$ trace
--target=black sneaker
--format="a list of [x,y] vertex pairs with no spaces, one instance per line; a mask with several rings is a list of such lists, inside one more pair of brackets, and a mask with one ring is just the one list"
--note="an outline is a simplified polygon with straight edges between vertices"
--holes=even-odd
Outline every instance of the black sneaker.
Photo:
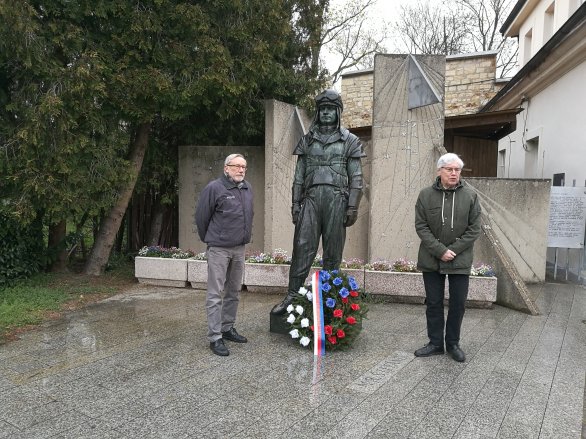
[[210,342],[210,348],[214,354],[221,356],[227,356],[229,355],[229,351],[224,344],[223,339],[219,339],[213,342]]
[[421,348],[416,350],[413,354],[417,357],[426,357],[434,355],[440,355],[444,353],[444,349],[443,346],[438,346],[431,344],[433,343],[428,343],[428,344]]
[[229,331],[223,332],[222,333],[222,337],[223,339],[239,343],[245,343],[247,342],[247,338],[237,333],[236,329],[233,326]]
[[458,344],[455,345],[448,345],[447,344],[446,349],[448,353],[455,361],[460,362],[465,362],[466,356],[465,358],[465,354]]

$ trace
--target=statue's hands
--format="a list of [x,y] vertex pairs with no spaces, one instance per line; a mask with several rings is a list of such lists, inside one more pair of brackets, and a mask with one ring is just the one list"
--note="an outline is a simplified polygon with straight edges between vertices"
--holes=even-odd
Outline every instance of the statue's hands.
[[356,221],[358,216],[358,213],[357,208],[353,207],[348,207],[346,210],[346,214],[344,224],[345,227],[349,227],[353,225]]
[[300,204],[294,203],[296,204],[293,204],[291,209],[292,219],[293,224],[297,224],[298,219],[301,208]]

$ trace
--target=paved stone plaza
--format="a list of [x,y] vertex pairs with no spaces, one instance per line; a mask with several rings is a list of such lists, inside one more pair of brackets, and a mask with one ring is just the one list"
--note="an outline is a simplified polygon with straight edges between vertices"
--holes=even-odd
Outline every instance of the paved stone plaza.
[[142,286],[49,323],[0,348],[0,438],[306,438],[584,438],[584,391],[586,372],[586,288],[574,285],[548,284],[531,288],[543,315],[531,316],[498,306],[491,309],[469,309],[464,320],[462,346],[468,356],[466,363],[456,363],[446,355],[417,359],[411,353],[426,342],[424,306],[372,303],[362,334],[351,351],[330,354],[315,362],[312,352],[293,343],[287,336],[269,333],[269,311],[281,296],[243,293],[237,329],[249,338],[249,344],[228,343],[230,357],[213,356],[205,339],[204,291]]

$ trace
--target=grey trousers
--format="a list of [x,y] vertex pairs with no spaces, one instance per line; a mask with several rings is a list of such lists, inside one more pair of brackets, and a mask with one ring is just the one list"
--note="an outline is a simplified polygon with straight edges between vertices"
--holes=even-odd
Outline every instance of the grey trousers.
[[208,331],[207,338],[210,343],[222,338],[221,332],[229,331],[235,323],[242,284],[244,271],[244,245],[233,247],[207,247],[208,276],[206,302],[206,309],[208,324]]

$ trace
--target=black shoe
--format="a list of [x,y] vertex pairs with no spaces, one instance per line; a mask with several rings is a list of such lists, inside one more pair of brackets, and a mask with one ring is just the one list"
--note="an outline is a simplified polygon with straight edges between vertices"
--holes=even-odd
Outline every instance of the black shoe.
[[228,340],[239,343],[245,343],[247,342],[247,338],[237,333],[236,329],[233,326],[229,331],[223,332],[222,333],[222,338],[226,340]]
[[289,294],[287,294],[287,296],[278,304],[274,306],[270,313],[274,315],[283,315],[286,311],[287,307],[291,304],[293,300],[293,296]]
[[460,362],[464,362],[466,358],[465,354],[458,344],[454,345],[448,345],[447,344],[446,349],[448,353],[455,361]]
[[214,354],[221,356],[227,356],[229,355],[229,351],[224,344],[223,339],[219,339],[215,341],[210,343],[210,348]]
[[440,355],[444,353],[444,351],[443,346],[438,346],[431,344],[433,343],[428,343],[428,344],[421,348],[416,350],[413,354],[417,357],[426,357],[434,355]]

